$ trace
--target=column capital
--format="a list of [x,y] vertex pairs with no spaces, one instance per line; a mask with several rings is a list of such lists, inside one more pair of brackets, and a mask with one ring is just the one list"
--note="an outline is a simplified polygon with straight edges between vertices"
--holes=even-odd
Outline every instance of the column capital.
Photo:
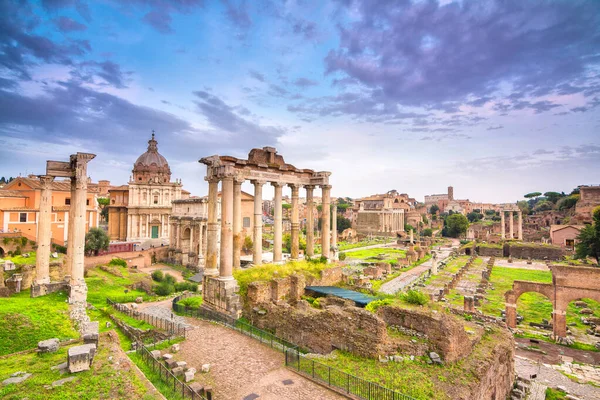
[[240,185],[247,179],[241,175],[237,174],[233,176],[234,181],[234,185]]
[[321,189],[331,189],[332,187],[333,186],[328,184],[326,185],[320,185]]
[[285,183],[279,182],[268,182],[274,187],[282,187],[286,185]]
[[204,178],[206,182],[213,183],[219,183],[220,181],[220,179],[215,176],[207,176]]
[[52,182],[54,181],[55,177],[47,175],[40,175],[39,178],[41,184],[43,189],[49,189]]
[[302,186],[301,184],[289,183],[286,185],[291,188],[293,190],[297,190],[301,188]]
[[304,185],[304,187],[307,191],[310,190],[314,190],[316,187],[316,185]]
[[253,185],[258,186],[262,186],[268,182],[264,180],[252,180],[250,181]]

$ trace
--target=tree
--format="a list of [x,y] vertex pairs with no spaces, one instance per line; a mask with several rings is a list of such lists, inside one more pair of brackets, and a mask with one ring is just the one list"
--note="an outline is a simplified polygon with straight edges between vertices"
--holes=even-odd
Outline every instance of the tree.
[[435,204],[431,206],[429,211],[431,215],[432,214],[436,214],[439,210],[439,206]]
[[576,204],[580,197],[580,195],[578,194],[573,194],[562,198],[558,201],[557,206],[560,211],[567,210],[573,208]]
[[540,192],[530,192],[532,193],[525,194],[524,197],[530,199],[532,199],[540,196],[543,194]]
[[[282,242],[283,251],[287,253],[291,253],[291,234],[288,233],[283,235]],[[299,240],[299,249],[305,251],[306,249],[306,239],[300,235]]]
[[576,249],[575,258],[581,258],[592,257],[596,259],[597,264],[600,266],[600,206],[593,209],[593,217],[594,223],[583,228],[577,238],[578,242],[576,245]]
[[482,219],[484,215],[474,211],[467,214],[467,218],[469,222],[476,222]]
[[555,204],[561,197],[565,197],[563,196],[565,195],[557,192],[545,192],[544,195],[549,201]]
[[351,223],[350,219],[344,217],[338,216],[337,219],[337,229],[338,233],[341,233],[346,229],[351,227]]
[[415,231],[415,229],[412,225],[408,224],[405,224],[404,229],[406,233],[407,231],[407,233],[411,231],[411,230]]
[[527,201],[523,200],[522,201],[518,201],[517,204],[518,208],[522,211],[523,214],[529,214],[531,210],[530,209],[529,204]]
[[553,207],[551,202],[544,200],[546,201],[542,201],[536,204],[534,208],[534,211],[539,212],[545,211],[552,210]]
[[433,233],[433,230],[431,228],[427,228],[423,230],[421,234],[426,237],[431,237]]
[[252,237],[248,236],[247,235],[244,239],[244,242],[242,248],[245,252],[247,252],[253,249],[253,242]]
[[450,215],[446,218],[445,223],[445,230],[447,235],[455,238],[465,233],[468,227],[469,223],[468,219],[463,215],[459,213],[454,214]]
[[106,232],[102,229],[98,228],[90,228],[89,232],[85,235],[85,252],[89,254],[98,255],[100,250],[107,250],[109,246],[110,241],[108,236]]

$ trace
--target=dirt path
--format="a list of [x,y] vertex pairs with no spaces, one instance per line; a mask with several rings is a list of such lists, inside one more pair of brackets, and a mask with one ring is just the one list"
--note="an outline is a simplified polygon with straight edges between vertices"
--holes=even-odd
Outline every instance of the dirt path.
[[[281,400],[287,399],[292,400],[312,399],[335,400],[345,398],[285,368],[284,354],[259,343],[255,340],[223,326],[194,318],[181,318],[194,329],[188,331],[186,340],[180,345],[181,349],[173,358],[183,361],[200,371],[203,364],[210,364],[210,373],[204,374],[199,372],[196,376],[196,380],[213,388],[216,399],[231,399],[252,400],[256,399]],[[170,313],[170,300],[157,303],[148,303],[143,305],[144,312],[165,314]]]

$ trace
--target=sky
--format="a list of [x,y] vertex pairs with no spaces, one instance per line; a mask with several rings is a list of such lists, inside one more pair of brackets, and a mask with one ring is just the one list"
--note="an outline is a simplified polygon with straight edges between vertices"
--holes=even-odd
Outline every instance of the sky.
[[[32,1],[0,0],[0,177],[45,173],[45,160],[64,160],[77,151],[97,154],[88,166],[92,180],[109,179],[113,185],[127,184],[135,159],[145,151],[153,129],[174,176],[194,195],[206,195],[205,168],[198,159],[215,154],[246,158],[251,148],[274,146],[287,162],[299,168],[331,171],[332,196],[361,197],[394,189],[420,200],[427,194],[442,193],[452,184],[456,198],[487,202],[513,202],[532,191],[569,191],[580,184],[600,184],[600,1],[594,0],[240,0],[54,0]],[[248,182],[242,189],[253,192]],[[264,198],[272,195],[267,187]]]

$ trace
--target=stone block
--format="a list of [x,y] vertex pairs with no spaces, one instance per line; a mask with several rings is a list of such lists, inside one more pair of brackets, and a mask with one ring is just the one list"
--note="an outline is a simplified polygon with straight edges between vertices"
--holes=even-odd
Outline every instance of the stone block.
[[178,353],[176,352],[180,351],[180,345],[178,344],[174,344],[173,346],[172,344],[171,351],[174,353]]
[[139,304],[142,303],[143,303],[143,298],[141,297],[137,297],[135,300],[135,302]]
[[172,358],[174,356],[170,355],[172,354],[166,353],[162,355],[163,360],[168,360]]
[[91,334],[99,334],[99,322],[97,321],[93,321],[89,322],[84,322],[82,325],[82,335]]
[[69,372],[73,373],[83,371],[89,370],[95,354],[96,348],[96,344],[86,344],[84,345],[71,347],[68,351],[68,364]]
[[186,383],[191,381],[193,380],[195,376],[195,372],[190,370],[189,370],[184,373],[184,379]]
[[176,376],[180,376],[184,375],[184,369],[180,367],[174,367],[171,372]]
[[176,368],[177,366],[177,361],[172,358],[165,360],[165,365],[170,369]]
[[201,367],[201,372],[206,373],[210,372],[210,364],[203,364]]
[[195,374],[197,372],[196,368],[190,367],[191,368],[186,368],[186,372],[191,372]]
[[21,372],[23,371],[12,374],[11,377],[3,381],[3,385],[16,384],[20,383],[29,378],[32,374],[24,372]]
[[183,361],[178,361],[177,363],[176,361],[176,366],[179,367],[186,369],[187,367],[187,362]]
[[55,338],[51,339],[45,340],[44,341],[40,341],[38,344],[38,352],[42,353],[46,353],[55,352],[59,349],[59,339]]
[[194,393],[200,395],[203,391],[204,393],[204,388],[201,383],[196,382],[189,385],[191,389]]
[[152,352],[151,350],[151,354],[155,359],[159,359],[161,356],[161,351],[159,350],[153,350]]
[[99,338],[99,334],[97,333],[90,333],[83,335],[84,344],[93,344],[98,345]]

